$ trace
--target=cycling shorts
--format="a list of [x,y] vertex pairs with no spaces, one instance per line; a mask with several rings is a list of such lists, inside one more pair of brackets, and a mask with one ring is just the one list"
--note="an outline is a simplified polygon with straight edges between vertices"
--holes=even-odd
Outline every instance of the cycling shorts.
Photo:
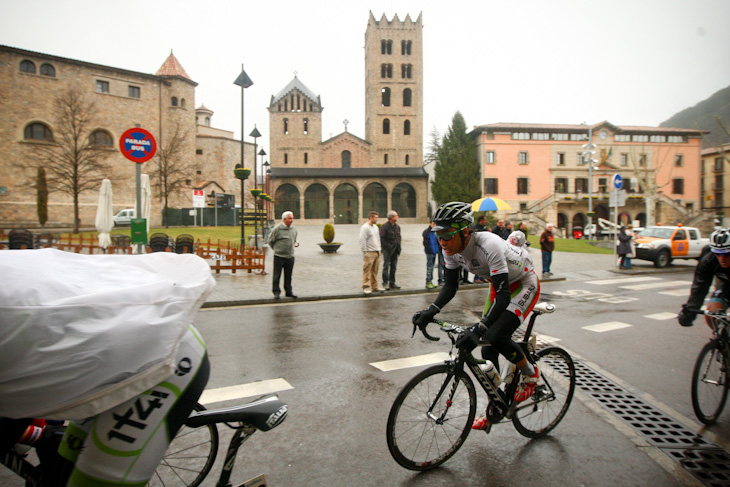
[[[510,284],[510,293],[511,297],[510,302],[506,310],[516,315],[522,324],[525,316],[527,316],[538,301],[540,293],[540,288],[539,279],[533,270],[522,277],[521,279]],[[485,304],[483,316],[487,314],[497,296],[493,285],[491,288],[489,298]]]
[[68,461],[76,463],[67,483],[68,487],[103,486],[144,486],[153,475],[173,438],[195,405],[207,382],[209,374],[209,364],[204,343],[197,331],[192,325],[180,342],[176,357],[176,368],[173,375],[144,393],[90,419],[70,422],[59,449],[59,454]]
[[708,302],[713,302],[720,303],[725,310],[729,307],[730,299],[730,286],[716,289],[712,294]]

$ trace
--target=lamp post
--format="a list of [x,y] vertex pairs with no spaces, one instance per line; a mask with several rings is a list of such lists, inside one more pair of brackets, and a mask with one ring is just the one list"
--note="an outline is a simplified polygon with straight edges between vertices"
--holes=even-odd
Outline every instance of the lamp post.
[[[265,192],[264,184],[263,171],[264,171],[263,164],[263,158],[266,154],[265,149],[264,151],[263,145],[261,149],[258,153],[261,157],[261,165],[262,173],[261,186],[262,192]],[[261,224],[262,230],[262,234],[263,232],[264,223],[262,220]]]
[[[244,90],[254,84],[253,82],[246,73],[242,64],[242,71],[233,83],[241,87],[241,145],[240,152],[241,162],[239,167],[242,171],[245,168],[244,159]],[[245,223],[244,200],[244,179],[246,178],[241,177],[241,205],[241,250],[243,250],[245,243],[245,231],[244,227]],[[235,177],[239,177],[237,173]]]
[[[254,189],[258,189],[257,163],[256,160],[257,138],[261,136],[255,125],[254,129],[252,131],[249,135],[254,138]],[[257,199],[255,194],[254,197],[254,215],[255,237],[255,245],[258,250],[258,212]]]
[[[262,165],[262,171],[265,178],[263,183],[265,192],[267,194],[270,196],[269,179],[270,178],[271,170],[269,169],[270,165],[268,161],[265,161]],[[270,219],[270,199],[266,203],[266,212],[267,224]]]
[[588,143],[581,146],[585,150],[582,154],[583,160],[587,162],[589,166],[588,169],[588,191],[589,195],[588,204],[588,210],[587,214],[588,218],[588,224],[593,231],[588,237],[590,241],[593,240],[593,236],[597,233],[597,229],[593,229],[592,220],[594,214],[592,208],[592,178],[593,164],[599,162],[593,157],[596,153],[596,146],[592,140],[592,127],[589,127],[588,136]]
[[241,251],[243,251],[245,245],[244,226],[244,215],[243,211],[245,198],[244,187],[244,182],[250,174],[250,169],[241,167],[238,163],[234,172],[235,177],[241,180],[241,246]]

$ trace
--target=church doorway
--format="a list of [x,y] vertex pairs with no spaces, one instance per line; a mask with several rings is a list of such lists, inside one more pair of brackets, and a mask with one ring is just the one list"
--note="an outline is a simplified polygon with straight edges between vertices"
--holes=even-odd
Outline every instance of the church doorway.
[[342,183],[334,190],[334,224],[352,224],[357,223],[358,209],[358,194],[356,189],[352,184],[346,183]]

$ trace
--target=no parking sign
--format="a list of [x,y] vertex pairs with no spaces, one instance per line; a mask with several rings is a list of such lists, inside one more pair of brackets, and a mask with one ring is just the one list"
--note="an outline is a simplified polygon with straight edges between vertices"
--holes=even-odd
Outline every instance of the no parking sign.
[[155,155],[157,146],[154,136],[147,130],[140,128],[132,128],[124,132],[120,138],[119,144],[122,154],[128,159],[139,164],[146,162]]

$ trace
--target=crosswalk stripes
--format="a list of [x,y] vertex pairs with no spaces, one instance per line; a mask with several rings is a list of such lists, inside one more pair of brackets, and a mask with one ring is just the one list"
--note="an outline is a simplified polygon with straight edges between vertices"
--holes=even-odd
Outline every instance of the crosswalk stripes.
[[416,356],[370,363],[370,365],[382,371],[389,371],[412,367],[435,364],[445,361],[449,358],[449,354],[444,352],[438,352],[440,353],[435,353]]
[[661,321],[665,320],[674,319],[677,317],[677,313],[665,312],[661,312],[663,313],[658,313],[649,315],[645,315],[644,318],[652,319],[654,320]]
[[663,278],[641,276],[643,277],[623,277],[591,281],[586,281],[587,284],[602,285],[620,284],[625,283],[636,282],[659,281],[663,281]]
[[663,291],[657,293],[659,294],[671,296],[689,296],[690,292],[690,288],[684,288],[686,289],[682,289],[667,291]]
[[633,326],[624,322],[613,321],[609,322],[582,327],[582,329],[599,333],[607,332],[629,327]]
[[634,290],[646,290],[662,288],[675,287],[682,287],[688,290],[692,283],[691,281],[674,281],[672,282],[658,282],[654,283],[638,284],[626,286],[620,286],[621,289]]

